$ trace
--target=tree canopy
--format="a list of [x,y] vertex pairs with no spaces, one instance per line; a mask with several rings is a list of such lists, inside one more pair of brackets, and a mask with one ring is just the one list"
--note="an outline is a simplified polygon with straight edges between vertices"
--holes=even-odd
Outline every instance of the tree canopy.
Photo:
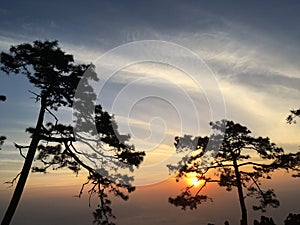
[[[96,194],[99,198],[99,204],[94,213],[95,224],[115,224],[109,220],[113,217],[108,192],[127,200],[128,196],[123,191],[131,192],[135,189],[131,184],[132,178],[118,172],[118,166],[128,167],[132,170],[142,162],[145,153],[135,150],[134,146],[126,143],[131,138],[127,135],[120,135],[117,130],[117,126],[113,116],[103,110],[100,105],[94,105],[93,111],[82,110],[95,103],[96,95],[88,81],[98,81],[93,65],[79,64],[75,63],[72,55],[66,53],[60,49],[57,41],[34,41],[33,44],[26,43],[11,47],[8,53],[1,52],[1,70],[8,74],[24,75],[35,88],[31,92],[35,98],[35,102],[40,104],[36,125],[25,130],[31,134],[31,140],[28,146],[15,145],[25,159],[22,170],[13,181],[19,178],[12,198],[1,224],[5,225],[9,224],[13,216],[24,188],[30,169],[34,172],[46,172],[48,168],[56,169],[67,168],[77,173],[83,168],[88,171],[89,175],[79,194],[81,196],[85,185],[91,184],[89,191],[90,196]],[[61,107],[70,107],[75,105],[76,111],[75,115],[76,127],[68,124],[63,124],[55,114]],[[89,134],[90,126],[96,126],[96,134],[92,134],[93,138],[88,138],[83,134]],[[75,97],[75,93],[79,80],[83,91],[82,95]],[[76,140],[83,143],[92,150],[88,152],[81,146],[76,146]],[[35,156],[39,163],[32,167],[32,163]],[[74,129],[81,131],[76,137]],[[26,156],[21,152],[27,148]]]
[[[253,210],[258,210],[265,211],[268,206],[275,207],[279,207],[279,200],[277,199],[273,189],[263,190],[260,184],[261,178],[270,179],[273,171],[279,169],[292,170],[295,172],[294,176],[299,176],[300,169],[299,165],[300,159],[300,152],[285,154],[283,149],[272,143],[268,137],[255,137],[251,135],[251,131],[246,127],[232,121],[221,120],[223,121],[211,122],[210,124],[214,133],[209,137],[194,137],[187,135],[175,138],[175,144],[176,150],[180,152],[193,150],[187,157],[185,157],[176,165],[168,165],[169,169],[176,172],[177,180],[185,177],[191,174],[196,174],[197,179],[202,181],[202,185],[198,188],[194,185],[189,186],[178,196],[169,198],[170,203],[183,209],[196,209],[197,205],[208,200],[208,196],[201,194],[205,186],[210,183],[218,183],[220,187],[224,187],[228,192],[236,188],[238,195],[241,212],[241,225],[248,225],[245,197],[254,197],[258,200],[258,204],[253,206]],[[221,144],[215,157],[207,157],[207,152],[214,149],[215,143],[220,143],[220,138],[222,138]],[[223,125],[225,128],[225,133],[221,135]],[[254,158],[258,156],[260,160]]]

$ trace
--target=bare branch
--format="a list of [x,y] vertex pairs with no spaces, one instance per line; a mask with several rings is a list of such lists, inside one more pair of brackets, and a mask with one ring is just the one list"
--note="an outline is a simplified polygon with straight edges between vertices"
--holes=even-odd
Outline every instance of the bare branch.
[[36,96],[34,99],[35,99],[35,102],[37,102],[41,99],[41,95],[38,94],[30,90],[27,91],[29,92]]
[[246,163],[242,163],[237,166],[239,167],[247,165],[251,165],[263,167],[271,166],[273,164],[263,164],[252,162],[244,162]]
[[197,196],[200,192],[206,185],[207,181],[205,180],[204,184],[202,185],[196,193],[195,196]]
[[81,161],[77,156],[70,148],[67,142],[68,141],[64,141],[64,144],[66,149],[71,156],[78,164],[82,166],[86,169],[91,173],[94,175],[96,174],[95,170]]
[[86,185],[90,183],[90,179],[88,179],[88,181],[82,184],[82,186],[78,195],[73,196],[76,197],[80,198],[83,193],[83,191]]
[[26,156],[22,153],[22,149],[27,148],[29,148],[29,146],[25,146],[19,145],[15,143],[14,142],[14,146],[18,149],[19,149],[19,152],[21,156],[25,159],[26,159]]
[[5,184],[11,184],[12,187],[13,185],[17,180],[21,174],[21,172],[20,172],[10,181],[5,182]]
[[251,178],[253,182],[256,186],[262,195],[263,193],[263,192],[260,187],[260,186],[257,181],[252,177],[254,176],[251,176],[251,175],[247,173],[247,175]]
[[71,141],[75,141],[75,138],[73,137],[63,137],[59,138],[55,137],[51,137],[43,135],[39,135],[40,140],[43,140],[49,142],[57,142],[61,143]]
[[47,112],[51,115],[52,115],[56,122],[55,121],[55,126],[57,126],[58,120],[58,119],[47,107],[45,108]]

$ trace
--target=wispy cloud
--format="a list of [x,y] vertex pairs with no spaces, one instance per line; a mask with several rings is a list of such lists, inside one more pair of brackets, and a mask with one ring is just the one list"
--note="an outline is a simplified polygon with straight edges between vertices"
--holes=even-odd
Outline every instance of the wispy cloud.
[[[213,27],[208,27],[203,24],[191,24],[190,29],[183,29],[172,36],[172,29],[164,31],[159,28],[148,26],[144,29],[138,26],[120,31],[127,41],[144,39],[146,38],[171,41],[190,48],[204,60],[215,75],[228,108],[228,116],[235,120],[241,121],[252,126],[254,130],[267,131],[279,141],[286,142],[286,137],[280,134],[279,126],[284,126],[284,119],[290,107],[297,107],[297,98],[300,88],[300,67],[295,61],[295,51],[282,50],[283,46],[279,45],[279,40],[273,39],[266,33],[240,23],[226,20],[207,13],[205,15],[206,21],[215,22]],[[187,74],[171,66],[154,63],[139,63],[125,67],[109,80],[107,86],[107,97],[99,101],[108,106],[114,101],[118,93],[123,90],[126,85],[138,80],[132,87],[131,96],[124,94],[124,101],[120,103],[120,110],[113,112],[118,115],[117,122],[121,123],[121,129],[124,124],[126,115],[122,111],[132,96],[139,95],[151,87],[156,90],[161,90],[161,94],[176,97],[178,105],[184,105],[186,100],[182,97],[182,93],[177,92],[171,86],[187,91],[191,98],[199,107],[205,105],[205,99],[199,100],[199,91],[193,80],[189,78]],[[81,62],[88,63],[93,62],[97,65],[97,59],[105,53],[108,45],[95,47],[88,44],[77,45],[70,42],[63,41],[61,44],[63,49],[72,54]],[[131,125],[142,130],[148,130],[145,118],[149,115],[155,115],[154,111],[168,112],[161,105],[150,102],[141,108],[139,116],[131,119]],[[0,46],[3,50],[10,45],[36,38],[2,33],[0,40]],[[131,55],[118,55],[111,64],[130,60]],[[207,105],[200,119],[204,122],[210,120]],[[189,107],[184,107],[181,116],[192,118]],[[109,39],[93,37],[98,43],[109,42]],[[168,117],[169,124],[176,124],[176,117]],[[169,134],[175,134],[177,128],[170,126]],[[180,59],[181,55],[174,51],[173,57]],[[201,27],[200,31],[194,30],[197,26]],[[194,123],[190,122],[188,126],[192,127]],[[288,126],[285,131],[290,134]],[[99,67],[99,71],[107,68]],[[110,43],[116,43],[112,39]],[[139,78],[149,78],[143,80]]]

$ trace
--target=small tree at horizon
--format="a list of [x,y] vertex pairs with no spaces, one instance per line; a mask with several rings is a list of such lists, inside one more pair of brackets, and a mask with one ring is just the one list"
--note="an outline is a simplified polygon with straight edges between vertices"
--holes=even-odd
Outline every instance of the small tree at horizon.
[[[105,169],[105,165],[109,164],[110,168],[116,171],[119,164],[128,165],[131,170],[142,162],[145,153],[136,151],[133,145],[126,144],[130,137],[126,135],[120,135],[117,130],[117,126],[112,116],[102,110],[100,105],[92,107],[92,111],[86,112],[82,110],[92,103],[96,96],[88,82],[92,80],[96,81],[98,79],[93,65],[75,64],[72,55],[67,54],[60,49],[57,41],[34,41],[33,44],[26,43],[11,47],[8,53],[1,52],[1,70],[8,74],[24,75],[35,88],[34,95],[36,103],[40,104],[37,121],[35,127],[27,128],[27,132],[31,134],[31,140],[28,146],[15,145],[19,150],[24,159],[23,169],[12,182],[18,180],[11,200],[2,221],[1,225],[9,225],[17,207],[30,171],[37,172],[46,172],[48,168],[58,169],[67,168],[77,173],[83,168],[89,172],[88,181],[83,185],[79,195],[80,196],[86,184],[91,184],[90,195],[96,194],[100,201],[97,209],[94,213],[95,223],[110,225],[115,223],[108,221],[113,216],[107,193],[111,193],[126,200],[128,197],[123,191],[133,192],[134,188],[129,182],[133,180],[126,175],[122,176],[118,173],[112,175],[108,174],[109,169]],[[82,133],[89,133],[89,127],[96,126],[96,134],[99,139],[86,140],[84,136],[79,137],[74,134],[74,127],[60,123],[54,113],[63,107],[72,107],[74,104],[78,110],[76,116],[77,128],[82,130]],[[93,154],[87,155],[74,145],[77,140],[83,141],[92,148]],[[98,168],[90,165],[83,160],[83,155],[93,162],[97,160],[102,162],[103,167],[101,173]],[[75,92],[80,80],[83,91],[82,98],[75,99]],[[42,164],[32,167],[34,157]],[[26,156],[22,154],[23,149],[27,149]],[[53,119],[46,120],[46,114]],[[93,142],[96,147],[92,146],[89,141]],[[117,161],[111,165],[112,160]],[[122,179],[128,182],[122,183]]]
[[[272,171],[279,169],[293,170],[297,172],[294,176],[299,176],[300,169],[299,165],[300,159],[300,152],[285,154],[283,149],[270,142],[269,137],[253,137],[250,130],[246,127],[232,121],[221,120],[223,121],[211,122],[210,124],[214,133],[209,137],[194,137],[187,135],[175,138],[175,147],[178,152],[193,151],[192,154],[185,157],[176,165],[168,165],[170,171],[176,172],[177,181],[181,178],[188,176],[190,174],[196,174],[197,179],[203,182],[198,188],[193,185],[189,186],[178,196],[169,198],[170,203],[183,209],[196,209],[197,205],[208,200],[208,196],[200,194],[206,185],[210,183],[218,183],[220,187],[224,187],[228,192],[236,188],[238,196],[241,213],[240,225],[248,225],[247,207],[245,201],[246,197],[255,197],[259,204],[253,206],[253,210],[260,210],[264,212],[267,206],[278,207],[279,203],[273,189],[263,190],[260,184],[260,178],[271,179]],[[205,157],[205,152],[210,150],[219,151],[214,158]],[[253,161],[253,153],[263,159],[259,161]],[[225,126],[225,131],[224,135],[220,135],[222,131]],[[215,176],[211,176],[210,172],[215,172]],[[193,193],[193,189],[198,189],[194,192]]]

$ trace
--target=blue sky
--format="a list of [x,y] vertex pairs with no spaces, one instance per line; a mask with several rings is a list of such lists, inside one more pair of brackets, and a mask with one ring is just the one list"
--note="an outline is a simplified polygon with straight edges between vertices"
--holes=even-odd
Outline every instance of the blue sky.
[[[105,52],[122,44],[134,41],[153,39],[174,42],[192,50],[200,56],[208,65],[216,77],[224,94],[230,119],[236,117],[243,122],[249,122],[252,115],[248,115],[254,106],[259,116],[265,112],[271,119],[281,111],[280,117],[275,118],[281,123],[289,109],[298,107],[298,95],[300,86],[298,61],[300,52],[299,37],[299,17],[298,12],[300,5],[297,1],[288,1],[284,3],[280,1],[253,1],[249,2],[229,1],[222,3],[214,1],[92,1],[88,4],[78,1],[51,2],[47,1],[6,1],[1,4],[0,15],[0,49],[6,51],[10,45],[40,39],[59,40],[64,50],[74,54],[75,59],[85,62],[93,62]],[[256,100],[256,105],[251,106],[246,110],[248,102],[252,104],[251,99],[257,95],[261,96]],[[243,105],[235,98],[237,94],[245,95],[245,100]],[[239,118],[236,107],[247,112],[244,118]],[[2,89],[9,92],[10,86],[5,85]],[[26,82],[18,81],[18,85],[22,86]]]
[[[269,136],[272,140],[292,152],[298,150],[300,126],[286,124],[285,119],[291,109],[299,108],[300,84],[300,1],[181,1],[177,0],[155,1],[39,1],[12,1],[2,1],[0,8],[0,51],[7,51],[11,45],[40,40],[59,40],[62,49],[74,55],[78,62],[101,64],[100,56],[121,45],[136,41],[153,40],[175,43],[194,52],[202,59],[202,66],[206,68],[203,74],[207,74],[215,79],[215,85],[221,93],[226,112],[226,117],[249,127],[255,135]],[[168,158],[173,150],[173,137],[184,133],[197,134],[209,134],[208,122],[212,120],[210,102],[206,92],[207,84],[201,84],[202,89],[196,86],[190,76],[171,65],[152,62],[146,62],[126,66],[116,73],[105,84],[102,95],[98,100],[108,111],[114,114],[122,132],[131,134],[133,143],[139,148],[148,150],[148,156],[140,173],[149,173],[149,165],[154,168],[148,182],[157,182],[154,178],[160,173],[159,181],[169,176],[166,169],[162,174],[162,162]],[[7,76],[1,73],[0,93],[7,95],[7,101],[1,104],[0,134],[8,137],[5,149],[10,150],[1,152],[0,169],[7,172],[16,169],[22,162],[16,151],[11,150],[12,142],[27,143],[29,138],[24,132],[25,128],[35,123],[37,105],[35,105],[28,91],[31,87],[24,78],[17,76]],[[72,122],[71,110],[67,110],[58,114],[66,122]],[[129,60],[132,55],[121,54],[116,58],[121,62]],[[146,93],[156,92],[158,97],[144,98]],[[171,56],[180,60],[184,56],[177,52]],[[158,48],[157,55],[163,55],[167,52]],[[96,69],[100,72],[105,68],[100,66]],[[193,126],[199,118],[199,127]],[[140,99],[133,104],[133,99]],[[166,95],[173,97],[171,101]],[[182,120],[185,126],[181,128]]]

